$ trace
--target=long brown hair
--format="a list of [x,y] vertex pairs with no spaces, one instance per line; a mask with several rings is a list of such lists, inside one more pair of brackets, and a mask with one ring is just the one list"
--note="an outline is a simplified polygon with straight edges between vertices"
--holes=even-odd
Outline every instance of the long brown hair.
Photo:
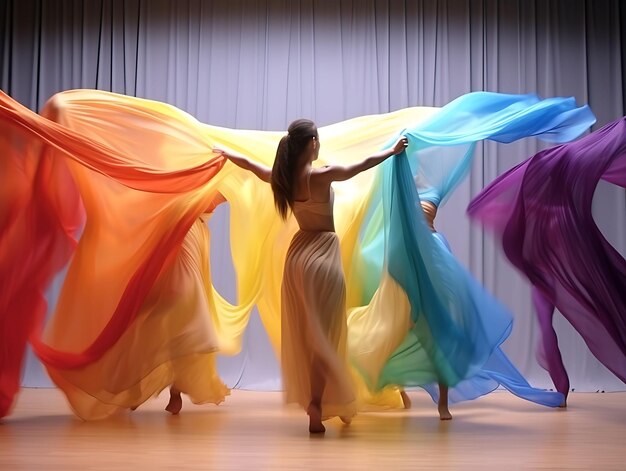
[[299,166],[299,161],[311,139],[318,137],[317,128],[314,122],[306,119],[298,119],[290,124],[287,135],[282,138],[278,146],[271,176],[271,185],[273,192],[275,205],[280,216],[285,220],[288,213],[288,209],[293,206],[294,199],[293,195],[295,179],[295,174]]

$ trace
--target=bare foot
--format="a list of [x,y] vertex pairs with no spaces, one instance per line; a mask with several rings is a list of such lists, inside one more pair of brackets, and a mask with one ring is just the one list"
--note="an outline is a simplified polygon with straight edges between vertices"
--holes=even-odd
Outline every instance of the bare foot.
[[405,390],[401,390],[400,392],[404,407],[404,409],[410,409],[412,405],[411,399],[410,398],[406,392]]
[[326,429],[322,423],[321,416],[321,410],[319,406],[315,404],[311,403],[307,409],[307,413],[309,416],[310,421],[309,426],[309,432],[313,434],[324,433]]
[[170,390],[170,399],[168,404],[165,409],[165,410],[169,412],[173,415],[178,415],[182,408],[182,399],[180,391],[176,391]]
[[346,426],[350,425],[352,420],[352,417],[341,416],[340,419]]
[[140,405],[136,405],[130,408],[131,411],[135,411],[139,406]]
[[446,384],[439,382],[439,391],[440,393],[438,403],[438,411],[440,416],[440,420],[444,421],[451,420],[452,416],[448,408],[448,387]]
[[447,406],[439,405],[438,410],[440,416],[440,420],[444,421],[451,420],[452,416]]

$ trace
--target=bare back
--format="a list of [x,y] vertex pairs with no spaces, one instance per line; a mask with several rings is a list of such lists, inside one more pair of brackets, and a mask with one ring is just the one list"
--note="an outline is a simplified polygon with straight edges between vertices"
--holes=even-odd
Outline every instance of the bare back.
[[309,168],[303,171],[299,176],[294,197],[293,212],[301,230],[307,231],[334,232],[334,221],[333,214],[334,194],[330,185],[317,179],[313,169]]

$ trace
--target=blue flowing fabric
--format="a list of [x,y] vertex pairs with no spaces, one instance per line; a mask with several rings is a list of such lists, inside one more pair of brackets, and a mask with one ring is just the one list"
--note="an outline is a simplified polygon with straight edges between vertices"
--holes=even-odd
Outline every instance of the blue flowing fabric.
[[445,106],[434,117],[415,127],[401,132],[410,140],[406,152],[386,161],[381,167],[360,236],[362,250],[356,262],[366,274],[363,304],[370,302],[385,269],[403,289],[410,301],[413,326],[382,369],[376,388],[387,385],[422,386],[437,400],[439,382],[450,386],[450,402],[471,399],[490,392],[501,385],[520,397],[548,406],[558,406],[565,400],[562,394],[532,388],[501,350],[500,346],[511,332],[512,318],[509,312],[482,287],[451,253],[444,236],[430,231],[422,212],[420,199],[441,205],[468,173],[476,142],[486,139],[507,143],[530,136],[538,136],[547,141],[564,142],[574,139],[596,121],[588,106],[577,108],[573,99],[557,98],[542,100],[533,95],[508,95],[480,92],[465,95]]

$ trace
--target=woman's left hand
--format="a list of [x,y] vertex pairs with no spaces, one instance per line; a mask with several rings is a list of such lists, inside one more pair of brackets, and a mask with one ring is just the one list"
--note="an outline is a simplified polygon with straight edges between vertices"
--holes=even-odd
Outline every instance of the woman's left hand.
[[404,151],[408,145],[408,139],[404,136],[402,136],[396,143],[393,148],[393,152],[395,156],[396,155]]

